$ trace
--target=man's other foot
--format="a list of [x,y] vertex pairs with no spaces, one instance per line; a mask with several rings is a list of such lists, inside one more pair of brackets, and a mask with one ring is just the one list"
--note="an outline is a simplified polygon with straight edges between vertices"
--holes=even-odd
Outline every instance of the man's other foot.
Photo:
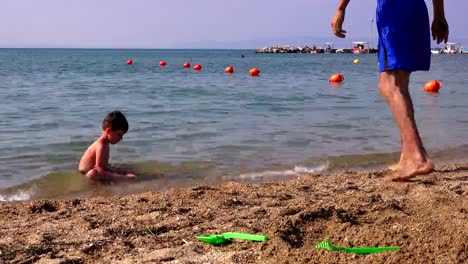
[[414,164],[406,164],[406,166],[405,166],[398,164],[397,164],[391,167],[396,168],[394,173],[391,175],[384,177],[384,181],[386,182],[397,181],[404,181],[415,177],[419,175],[425,175],[430,173],[434,171],[434,166],[432,162],[429,160],[424,163],[416,165]]

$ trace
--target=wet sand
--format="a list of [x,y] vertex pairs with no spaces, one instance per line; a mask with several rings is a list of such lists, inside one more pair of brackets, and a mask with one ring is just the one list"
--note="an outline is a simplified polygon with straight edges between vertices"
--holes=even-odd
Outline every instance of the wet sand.
[[[384,183],[382,178],[392,172],[385,170],[378,170],[359,172],[343,172],[332,175],[309,174],[290,180],[247,185],[233,182],[214,187],[202,186],[157,193],[152,192],[122,197],[109,197],[67,200],[46,200],[26,202],[0,203],[0,263],[464,263],[468,257],[468,163],[438,166],[430,176],[418,177],[410,182]],[[220,233],[232,231],[267,235],[270,239],[266,242],[235,241],[222,247],[205,244],[195,239],[197,235]],[[315,245],[330,236],[332,245],[352,247],[379,246],[400,246],[402,250],[365,255],[359,255],[315,249]]]

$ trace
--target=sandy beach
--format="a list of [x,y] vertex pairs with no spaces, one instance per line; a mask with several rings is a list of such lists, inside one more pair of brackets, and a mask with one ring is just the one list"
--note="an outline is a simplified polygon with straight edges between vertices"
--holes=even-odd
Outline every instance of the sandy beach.
[[[402,183],[384,183],[382,178],[390,172],[386,170],[379,170],[359,172],[342,172],[334,175],[308,174],[291,180],[249,185],[231,182],[216,187],[202,186],[157,193],[146,193],[122,197],[108,197],[76,200],[48,200],[0,204],[0,263],[464,263],[468,257],[468,164],[452,164],[437,167],[433,174]],[[215,234],[229,231],[262,234],[269,237],[268,242],[256,242],[236,240],[227,245],[215,246],[195,240],[197,235]],[[349,247],[382,246],[400,246],[402,250],[365,255],[360,255],[315,249],[315,245],[330,236],[332,245]]]

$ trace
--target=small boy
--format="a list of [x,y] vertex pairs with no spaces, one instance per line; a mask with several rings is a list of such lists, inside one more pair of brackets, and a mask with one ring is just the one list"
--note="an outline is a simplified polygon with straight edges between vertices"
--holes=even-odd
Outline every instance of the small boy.
[[107,114],[102,123],[102,134],[95,142],[91,144],[82,156],[79,166],[79,170],[87,179],[94,180],[110,180],[127,179],[136,178],[135,174],[128,172],[121,174],[111,170],[108,163],[110,154],[109,144],[116,144],[122,140],[124,135],[128,130],[128,123],[124,115],[119,111],[114,111],[108,114]]

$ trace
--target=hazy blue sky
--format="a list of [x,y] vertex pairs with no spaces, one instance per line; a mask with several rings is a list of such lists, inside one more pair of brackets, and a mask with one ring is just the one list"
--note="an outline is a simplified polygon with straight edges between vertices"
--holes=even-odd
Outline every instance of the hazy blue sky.
[[[290,44],[295,45],[312,44],[322,45],[324,41],[334,41],[337,46],[344,46],[352,40],[370,40],[371,19],[375,17],[375,7],[377,0],[351,0],[344,27],[348,32],[348,39],[343,42],[332,36],[329,25],[338,0],[236,0],[232,1],[208,0],[2,0],[0,20],[0,47],[52,47],[115,48],[259,48],[267,45],[282,44]],[[463,42],[468,47],[468,24],[465,13],[468,8],[468,0],[446,0],[446,13],[450,26],[450,40]],[[432,1],[427,0],[427,4],[432,18]],[[374,22],[374,42],[377,38]]]

